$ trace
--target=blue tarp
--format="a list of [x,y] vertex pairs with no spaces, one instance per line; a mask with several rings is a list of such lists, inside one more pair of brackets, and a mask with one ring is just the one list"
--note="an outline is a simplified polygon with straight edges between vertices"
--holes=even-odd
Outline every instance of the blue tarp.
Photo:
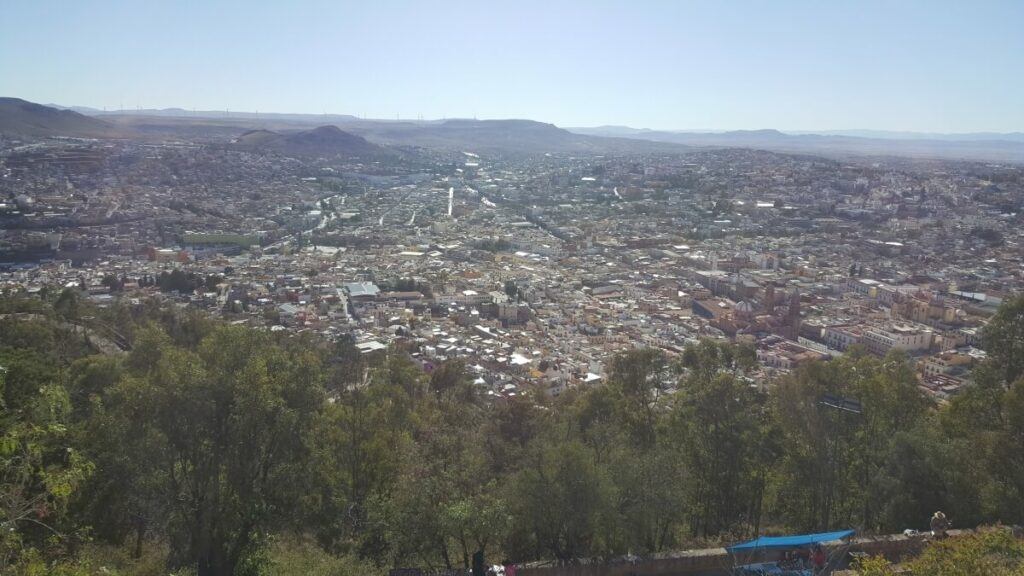
[[743,576],[814,576],[812,569],[790,569],[780,568],[777,564],[769,563],[763,563],[737,567],[736,573]]
[[854,534],[854,529],[833,532],[775,537],[760,537],[754,540],[734,545],[727,548],[728,552],[751,551],[762,549],[787,549],[804,547],[819,543],[834,541],[850,537]]

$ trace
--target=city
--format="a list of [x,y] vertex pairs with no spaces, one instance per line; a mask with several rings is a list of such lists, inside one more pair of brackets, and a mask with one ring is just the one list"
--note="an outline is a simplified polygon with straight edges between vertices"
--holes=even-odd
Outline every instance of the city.
[[1021,576],[1024,572],[1024,96],[1024,3],[1017,1],[520,0],[510,3],[461,0],[174,2],[7,0],[0,43],[0,576]]
[[882,357],[893,348],[911,353],[925,391],[945,401],[969,380],[971,366],[986,354],[977,346],[979,329],[1005,298],[1024,289],[1024,265],[1021,261],[1024,168],[1007,164],[855,157],[841,160],[740,149],[685,150],[674,154],[545,154],[539,157],[440,149],[382,161],[224,149],[224,142],[7,140],[2,161],[3,270],[0,277],[4,289],[34,293],[48,286],[78,286],[96,304],[154,298],[198,308],[229,321],[274,330],[314,332],[331,339],[350,338],[365,352],[401,345],[426,367],[457,357],[470,365],[481,388],[499,396],[538,386],[553,395],[601,380],[606,359],[623,350],[644,345],[674,354],[705,336],[755,347],[761,370],[750,377],[762,383],[807,361],[836,357],[855,343]]

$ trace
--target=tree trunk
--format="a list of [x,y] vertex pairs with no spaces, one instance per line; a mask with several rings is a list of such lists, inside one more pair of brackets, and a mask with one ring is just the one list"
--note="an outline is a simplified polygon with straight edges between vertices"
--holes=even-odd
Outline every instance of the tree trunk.
[[139,559],[142,555],[143,544],[146,527],[146,523],[144,519],[138,518],[136,522],[136,536],[133,554],[133,559]]

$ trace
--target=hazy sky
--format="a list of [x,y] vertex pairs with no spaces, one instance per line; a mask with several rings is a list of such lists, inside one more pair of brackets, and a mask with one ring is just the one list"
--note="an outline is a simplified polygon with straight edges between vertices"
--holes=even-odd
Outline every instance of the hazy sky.
[[1024,0],[730,1],[477,0],[472,2],[324,1],[134,1],[124,2],[0,0],[0,94],[39,102],[114,108],[157,107],[352,114],[371,117],[429,117],[529,118],[573,127],[612,124],[668,129],[737,129],[774,128],[796,130],[863,128],[951,132],[1024,130]]

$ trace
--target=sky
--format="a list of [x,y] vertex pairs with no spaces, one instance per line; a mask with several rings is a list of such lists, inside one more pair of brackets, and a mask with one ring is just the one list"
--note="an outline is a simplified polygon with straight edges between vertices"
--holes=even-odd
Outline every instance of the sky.
[[901,130],[931,132],[1024,131],[1024,0],[816,0],[630,0],[397,1],[393,0],[189,1],[0,0],[0,94],[39,102],[113,109],[180,107],[184,109],[347,114],[373,118],[526,118],[569,127],[615,125],[661,129]]

